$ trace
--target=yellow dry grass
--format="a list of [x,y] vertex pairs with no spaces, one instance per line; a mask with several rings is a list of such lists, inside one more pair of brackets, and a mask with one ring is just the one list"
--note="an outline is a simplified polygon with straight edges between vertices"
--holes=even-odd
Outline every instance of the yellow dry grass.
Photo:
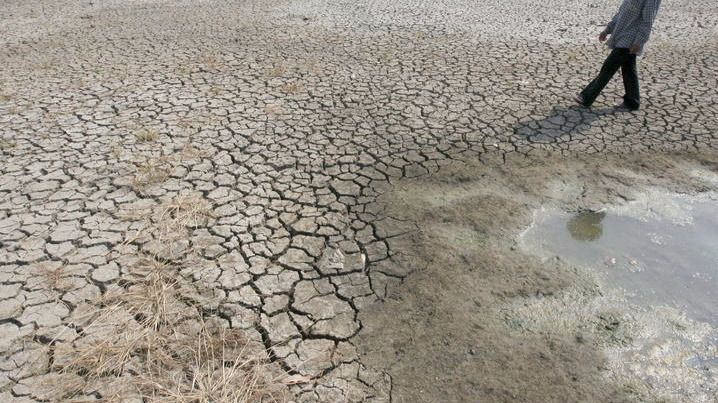
[[62,292],[70,290],[73,287],[66,271],[66,266],[62,265],[54,268],[48,265],[45,266],[41,266],[38,270],[39,277],[43,279],[44,285],[50,290],[54,290]]
[[7,150],[14,148],[16,145],[16,143],[12,141],[3,139],[0,139],[0,151]]
[[[197,288],[181,276],[180,271],[190,260],[170,261],[159,258],[161,254],[139,254],[126,270],[118,287],[110,289],[100,298],[76,309],[72,321],[79,334],[72,342],[55,339],[53,373],[81,379],[81,385],[59,378],[49,395],[65,401],[80,400],[83,394],[98,391],[105,401],[125,401],[133,398],[148,402],[238,402],[281,402],[287,400],[286,390],[261,343],[249,341],[241,330],[230,328],[228,322],[207,313],[193,301],[200,300]],[[211,204],[199,194],[190,192],[180,194],[158,205],[151,212],[141,215],[146,222],[141,231],[166,246],[178,238],[188,237],[192,228],[207,224],[211,216]],[[140,238],[139,234],[122,244],[126,246]]]
[[148,142],[154,142],[158,140],[160,133],[155,129],[144,128],[146,129],[141,129],[135,132],[134,134],[137,141],[145,143]]
[[289,94],[294,94],[300,92],[303,88],[302,84],[294,82],[283,85],[281,88],[282,91]]
[[273,78],[281,77],[285,74],[287,70],[285,66],[281,65],[279,65],[267,71],[267,75],[270,77],[275,77]]
[[166,158],[160,156],[159,158],[145,161],[138,166],[132,181],[132,188],[139,192],[143,192],[149,187],[162,183],[169,177],[171,169],[171,165]]

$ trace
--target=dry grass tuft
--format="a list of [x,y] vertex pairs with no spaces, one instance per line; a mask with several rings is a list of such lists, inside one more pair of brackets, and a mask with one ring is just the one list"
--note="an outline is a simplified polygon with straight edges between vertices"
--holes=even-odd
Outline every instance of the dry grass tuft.
[[272,363],[262,344],[245,339],[243,331],[229,328],[228,321],[208,314],[195,301],[201,301],[196,287],[182,277],[181,271],[191,264],[189,260],[170,261],[157,257],[165,254],[161,249],[170,248],[174,241],[188,238],[192,228],[209,225],[213,206],[199,193],[185,192],[156,205],[140,215],[146,222],[137,236],[125,242],[124,247],[143,237],[153,239],[163,246],[155,254],[139,254],[126,269],[116,288],[110,288],[97,300],[75,308],[69,325],[77,331],[79,337],[64,342],[60,337],[51,344],[54,349],[52,371],[60,377],[80,378],[81,384],[57,381],[51,396],[62,396],[63,400],[81,399],[83,395],[99,393],[102,400],[115,401],[135,400],[149,402],[282,402],[287,400],[287,389],[280,379],[286,375]]
[[167,159],[168,158],[161,157],[154,160],[149,160],[138,166],[132,181],[132,188],[141,193],[149,187],[162,183],[170,176],[171,170],[171,165]]
[[188,143],[186,143],[182,148],[179,154],[180,161],[195,160],[202,157],[207,156],[207,153],[199,148]]
[[[142,193],[150,187],[162,183],[169,178],[174,168],[184,161],[196,160],[207,155],[205,151],[203,151],[187,142],[178,153],[172,154],[164,154],[157,156],[148,156],[143,160],[135,162],[134,174],[130,180],[130,186],[137,192]],[[119,160],[124,150],[119,147],[114,147],[111,151],[114,158]]]
[[14,148],[15,148],[16,144],[15,142],[9,140],[1,139],[0,140],[0,151],[8,150]]
[[[56,382],[52,396],[62,396],[63,400],[80,399],[88,393],[99,393],[103,400],[114,401],[136,400],[150,402],[282,402],[287,400],[286,386],[282,384],[261,343],[248,341],[241,330],[229,328],[227,321],[211,316],[206,318],[205,311],[193,302],[199,300],[196,289],[180,275],[180,270],[188,263],[164,260],[158,257],[165,253],[139,255],[127,268],[117,288],[108,290],[99,299],[74,310],[72,322],[79,336],[71,342],[55,341],[53,371],[60,376],[72,376],[81,380],[81,388],[74,383]],[[169,248],[173,240],[187,237],[192,228],[208,224],[212,216],[212,205],[198,193],[186,192],[167,200],[141,215],[147,223],[141,228],[150,236]]]
[[218,57],[214,55],[209,55],[205,56],[202,62],[208,69],[214,70],[218,70],[222,65],[222,64]]
[[63,265],[56,267],[52,267],[48,265],[40,266],[37,273],[44,283],[48,290],[55,290],[61,292],[69,291],[74,287],[66,271],[66,267]]
[[211,206],[209,202],[200,193],[192,192],[185,192],[178,195],[162,204],[159,218],[159,222],[178,227],[195,228],[206,223],[208,219],[213,218]]
[[135,138],[140,142],[154,142],[158,140],[160,134],[158,130],[146,128],[135,132]]
[[[149,402],[245,402],[268,401],[277,402],[285,400],[285,388],[270,375],[269,360],[261,348],[250,351],[251,345],[239,330],[228,328],[225,322],[215,319],[204,320],[201,310],[184,301],[191,290],[182,288],[175,267],[168,263],[145,256],[132,267],[125,288],[104,296],[93,305],[100,306],[84,315],[86,326],[81,325],[80,337],[71,344],[58,344],[55,351],[57,372],[82,376],[85,382],[85,389],[99,389],[103,395],[121,397],[136,395]],[[73,391],[58,391],[59,396]]]
[[191,120],[187,118],[183,118],[177,122],[177,126],[181,128],[186,129],[194,128],[195,125],[194,124]]
[[121,158],[123,154],[123,150],[124,151],[122,147],[118,145],[116,145],[111,148],[110,153],[111,155],[114,159],[119,161]]
[[47,61],[42,61],[44,62],[39,62],[34,65],[34,69],[40,71],[53,69],[53,64]]
[[294,82],[293,83],[289,83],[282,86],[281,89],[284,92],[290,94],[294,94],[300,92],[303,88],[302,84]]
[[287,70],[285,66],[281,65],[278,65],[268,71],[267,75],[270,77],[275,77],[273,78],[281,77],[285,74]]
[[281,106],[276,104],[269,104],[264,107],[264,110],[267,115],[277,115],[282,114],[283,110]]
[[246,349],[247,341],[236,331],[216,324],[202,323],[195,332],[187,332],[188,338],[180,341],[173,347],[178,349],[169,361],[160,363],[149,371],[152,377],[142,376],[138,384],[143,396],[151,396],[148,401],[203,402],[232,402],[283,401],[285,397],[281,386],[268,380],[263,374],[266,370],[264,359],[251,356]]

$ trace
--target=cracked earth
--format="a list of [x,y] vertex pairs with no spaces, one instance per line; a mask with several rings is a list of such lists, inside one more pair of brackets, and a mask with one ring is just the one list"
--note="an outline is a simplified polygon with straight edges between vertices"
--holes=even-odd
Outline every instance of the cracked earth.
[[[401,258],[407,235],[417,231],[417,223],[389,213],[378,199],[404,180],[432,176],[449,164],[482,161],[488,166],[551,155],[575,159],[598,153],[628,156],[649,153],[711,154],[718,145],[718,41],[718,10],[711,0],[665,2],[645,58],[639,62],[644,103],[637,113],[616,113],[611,106],[620,100],[620,82],[614,81],[590,111],[572,107],[568,100],[597,70],[606,53],[593,39],[617,6],[616,1],[598,0],[589,3],[561,0],[544,2],[394,1],[73,1],[9,0],[0,8],[0,401],[99,400],[113,395],[110,387],[81,385],[69,395],[54,386],[74,382],[79,374],[59,370],[73,358],[66,357],[91,337],[84,314],[139,286],[137,271],[149,260],[172,272],[170,286],[182,290],[176,301],[181,307],[160,321],[166,325],[196,321],[187,308],[220,327],[241,332],[279,381],[293,377],[288,390],[297,401],[397,401],[394,374],[373,357],[368,364],[357,341],[367,332],[364,314],[377,309],[419,269]],[[147,316],[134,309],[129,321],[144,327]],[[131,369],[114,371],[129,378],[138,375]],[[511,401],[509,393],[494,399]]]

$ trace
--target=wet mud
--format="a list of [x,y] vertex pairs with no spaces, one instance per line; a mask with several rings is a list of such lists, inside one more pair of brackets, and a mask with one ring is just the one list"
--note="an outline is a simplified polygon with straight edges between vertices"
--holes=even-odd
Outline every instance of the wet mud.
[[363,330],[358,341],[363,362],[386,371],[392,380],[392,399],[398,402],[478,401],[517,402],[652,402],[656,401],[715,402],[717,389],[715,328],[709,323],[698,321],[678,308],[636,303],[594,271],[576,261],[558,256],[554,251],[538,253],[523,246],[521,236],[535,221],[535,212],[543,208],[567,213],[560,230],[575,242],[595,243],[614,228],[606,223],[605,205],[623,206],[638,202],[650,191],[696,195],[717,190],[718,157],[709,155],[645,155],[622,157],[541,158],[449,165],[430,177],[394,183],[394,190],[383,196],[380,203],[386,218],[384,232],[402,234],[390,239],[390,248],[397,253],[374,270],[412,272],[404,281],[392,287],[383,302],[360,314]]
[[596,272],[606,284],[624,290],[630,301],[649,306],[663,306],[675,309],[698,321],[718,326],[718,290],[718,196],[709,192],[695,196],[669,194],[653,190],[628,203],[608,206],[600,212],[587,211],[574,214],[556,209],[541,208],[534,213],[533,223],[521,237],[520,242],[526,251],[547,258],[559,256],[571,263]]

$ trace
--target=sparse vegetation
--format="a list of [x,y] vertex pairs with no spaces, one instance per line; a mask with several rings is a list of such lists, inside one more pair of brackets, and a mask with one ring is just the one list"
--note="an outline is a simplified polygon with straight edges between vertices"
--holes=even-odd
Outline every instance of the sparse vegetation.
[[303,88],[302,84],[295,82],[294,82],[283,85],[281,88],[282,91],[289,94],[292,94],[300,92]]
[[281,113],[282,109],[280,105],[274,104],[269,104],[264,107],[264,110],[266,114],[271,115],[276,115]]
[[278,78],[276,77],[281,77],[285,74],[287,69],[282,65],[278,65],[268,71],[268,76],[271,77]]
[[183,118],[178,121],[177,126],[181,128],[186,129],[193,128],[194,126],[194,124],[190,120],[186,118]]
[[51,265],[47,264],[39,267],[37,271],[38,278],[42,280],[43,284],[42,285],[49,290],[56,290],[62,292],[69,291],[72,287],[71,280],[66,270],[66,266],[62,265],[55,267]]
[[193,228],[197,227],[206,222],[207,219],[212,217],[211,208],[209,202],[198,193],[186,192],[188,193],[182,193],[162,205],[162,211],[159,220],[161,223],[178,225],[179,227]]
[[219,69],[221,67],[221,63],[217,56],[213,55],[209,55],[204,58],[203,63],[208,69],[215,70]]
[[180,153],[180,158],[183,160],[189,160],[204,156],[206,155],[206,153],[194,146],[188,143],[183,146],[183,147]]
[[122,155],[123,151],[123,148],[120,146],[113,146],[111,149],[111,154],[114,159],[119,160]]
[[159,131],[152,129],[145,128],[145,129],[138,130],[135,134],[135,138],[140,142],[154,142],[158,140],[159,136]]
[[[199,291],[180,275],[180,271],[190,260],[169,261],[159,258],[157,254],[138,253],[136,261],[129,267],[118,287],[108,289],[102,297],[76,309],[72,324],[79,330],[78,337],[71,342],[58,340],[54,344],[54,372],[82,382],[65,382],[59,377],[50,395],[58,400],[71,399],[92,391],[99,391],[103,399],[118,401],[134,398],[150,402],[281,402],[286,400],[286,388],[278,379],[281,370],[276,375],[262,344],[247,340],[241,330],[229,328],[225,320],[210,316],[193,301],[199,301]],[[182,193],[155,207],[151,214],[143,214],[145,235],[161,241],[162,246],[169,248],[168,238],[188,237],[192,227],[203,225],[211,216],[211,204],[198,193]],[[123,244],[133,243],[136,237]]]
[[161,157],[154,160],[149,160],[139,165],[132,181],[132,186],[136,191],[141,192],[154,185],[160,184],[168,178],[170,174],[171,166],[166,157]]
[[3,151],[11,149],[15,147],[16,145],[16,143],[12,141],[3,139],[0,139],[0,151]]

